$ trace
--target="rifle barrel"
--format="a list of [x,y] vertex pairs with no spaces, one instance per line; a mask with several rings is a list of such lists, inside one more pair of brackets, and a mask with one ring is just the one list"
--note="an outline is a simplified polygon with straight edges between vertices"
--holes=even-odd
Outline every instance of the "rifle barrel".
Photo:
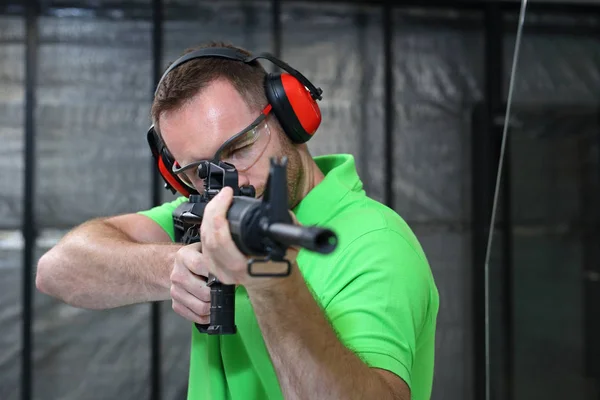
[[272,223],[267,229],[267,235],[273,240],[287,246],[299,246],[308,250],[324,254],[330,253],[336,248],[337,238],[334,232],[328,229],[321,228],[314,226],[310,226],[306,227],[283,223]]

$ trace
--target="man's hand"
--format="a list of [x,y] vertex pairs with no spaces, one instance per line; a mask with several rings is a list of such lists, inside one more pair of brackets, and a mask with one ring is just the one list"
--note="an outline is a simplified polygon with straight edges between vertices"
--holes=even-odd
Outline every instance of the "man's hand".
[[201,243],[195,243],[183,247],[176,253],[173,270],[170,276],[171,282],[171,287],[170,292],[172,300],[172,307],[175,312],[190,321],[202,324],[208,324],[210,317],[210,288],[206,286],[208,273],[206,257],[201,253],[202,247]]
[[[282,278],[251,277],[248,273],[247,266],[248,258],[238,249],[231,236],[226,214],[231,205],[233,198],[233,190],[229,187],[224,187],[206,206],[200,231],[203,254],[207,262],[208,271],[218,278],[224,284],[231,284],[242,285],[246,287],[264,287],[274,284],[280,283]],[[297,250],[289,249],[286,258],[293,263],[297,254]]]

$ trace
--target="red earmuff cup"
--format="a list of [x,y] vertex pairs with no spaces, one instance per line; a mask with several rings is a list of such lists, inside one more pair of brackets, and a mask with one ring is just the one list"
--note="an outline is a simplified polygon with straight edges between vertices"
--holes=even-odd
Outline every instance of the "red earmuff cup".
[[307,134],[312,135],[316,132],[321,122],[321,114],[320,109],[317,103],[312,97],[310,93],[296,78],[289,74],[285,73],[280,76],[282,85],[288,100],[302,127]]
[[180,182],[166,166],[163,160],[160,156],[158,166],[159,170],[164,179],[177,191],[184,196],[189,197],[190,193],[186,188],[186,186]]

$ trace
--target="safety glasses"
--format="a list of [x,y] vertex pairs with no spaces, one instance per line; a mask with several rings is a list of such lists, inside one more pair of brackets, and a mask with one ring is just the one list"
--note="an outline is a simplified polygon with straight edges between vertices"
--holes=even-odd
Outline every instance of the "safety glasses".
[[[247,127],[224,142],[216,152],[211,162],[223,161],[232,164],[240,172],[246,171],[254,165],[264,152],[267,147],[270,140],[270,130],[267,122],[267,118],[272,108],[269,103],[263,110],[259,116]],[[198,167],[207,160],[201,160],[182,166],[181,167],[176,161],[173,165],[172,170],[178,177],[181,181],[191,188],[199,189],[193,182],[200,182],[197,173]]]

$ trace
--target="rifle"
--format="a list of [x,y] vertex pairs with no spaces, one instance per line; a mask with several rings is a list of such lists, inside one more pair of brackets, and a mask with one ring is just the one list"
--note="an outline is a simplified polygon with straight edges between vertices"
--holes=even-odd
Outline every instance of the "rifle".
[[[296,226],[288,212],[287,158],[283,157],[279,162],[276,158],[271,158],[270,171],[262,201],[255,198],[255,188],[251,186],[238,187],[238,173],[233,165],[222,161],[206,161],[200,164],[197,171],[198,177],[204,181],[204,191],[200,194],[191,195],[188,202],[182,203],[173,213],[176,241],[185,244],[200,242],[200,229],[206,205],[223,187],[228,186],[233,188],[234,195],[232,203],[226,214],[233,241],[241,252],[250,257],[247,264],[248,274],[255,277],[285,277],[291,273],[292,264],[285,257],[287,248],[294,246],[327,255],[336,249],[337,237],[333,231],[315,226]],[[235,334],[237,330],[235,323],[235,285],[223,285],[214,275],[209,274],[207,284],[211,290],[210,324],[195,324],[200,332],[214,335]]]

